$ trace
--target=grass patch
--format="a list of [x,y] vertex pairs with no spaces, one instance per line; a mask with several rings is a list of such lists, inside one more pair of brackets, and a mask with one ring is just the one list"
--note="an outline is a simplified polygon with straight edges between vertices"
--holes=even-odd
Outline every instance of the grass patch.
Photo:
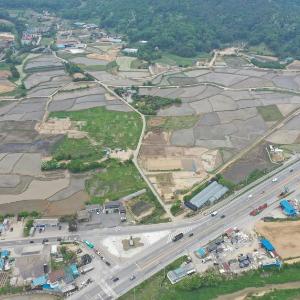
[[138,201],[141,200],[148,203],[155,208],[152,214],[141,220],[140,223],[146,224],[163,222],[162,217],[165,212],[153,194],[148,188],[147,184],[140,175],[132,162],[128,161],[123,163],[113,159],[111,159],[106,162],[106,168],[100,172],[94,174],[91,178],[87,180],[85,186],[87,191],[92,197],[90,202],[94,204],[97,203],[103,204],[106,200],[112,201],[117,200],[123,197],[142,189],[147,189],[147,192],[134,200]]
[[91,178],[86,181],[86,188],[89,194],[94,197],[90,200],[94,203],[103,203],[107,200],[117,200],[122,197],[147,187],[145,182],[140,175],[132,162],[128,161],[123,163],[113,159],[111,159],[107,164],[105,171],[96,174]]
[[283,117],[283,116],[280,111],[276,105],[266,105],[268,106],[263,106],[257,107],[257,109],[259,113],[266,122],[272,122],[281,120]]
[[73,139],[65,137],[56,147],[56,148],[53,154],[53,158],[58,161],[63,160],[85,159],[92,160],[98,160],[102,158],[104,153],[103,151],[95,146],[93,146],[87,138],[79,139]]
[[[221,295],[233,293],[248,287],[262,287],[268,284],[277,284],[296,281],[300,281],[300,263],[292,265],[285,265],[281,270],[271,269],[263,271],[262,269],[250,271],[240,276],[226,277],[210,271],[201,276],[197,274],[187,278],[175,285],[171,285],[164,275],[164,271],[159,272],[135,288],[135,291],[131,290],[120,298],[122,300],[133,300],[135,295],[136,299],[144,300],[148,299],[159,300],[167,300],[171,299],[176,300],[206,300],[215,299]],[[166,271],[176,268],[173,263],[166,268]]]
[[[155,128],[160,128],[166,131],[170,131],[171,132],[177,130],[184,129],[188,129],[194,127],[199,118],[198,116],[192,115],[190,116],[186,116],[166,117],[157,117],[149,118],[147,124],[150,130],[154,129]],[[157,119],[158,121],[158,125],[154,124]]]
[[91,65],[89,66],[81,65],[82,69],[84,69],[86,71],[106,71],[107,69],[107,65]]
[[0,69],[1,71],[6,70],[10,70],[10,68],[9,64],[5,63],[0,63]]
[[43,37],[41,40],[41,46],[48,46],[52,44],[53,40],[52,38]]
[[81,130],[88,132],[89,136],[94,139],[98,146],[104,147],[108,147],[113,149],[117,148],[128,149],[135,149],[137,145],[141,132],[142,122],[138,114],[134,112],[121,112],[109,111],[104,108],[94,108],[73,112],[55,112],[50,114],[50,117],[65,118],[69,118],[73,121],[84,121],[85,125],[82,126]]
[[278,69],[285,69],[286,65],[287,64],[282,64],[277,61],[264,61],[258,60],[254,58],[252,58],[251,61],[251,63],[257,67],[261,68]]
[[132,61],[130,65],[130,68],[133,69],[147,69],[148,67],[148,63],[140,59],[136,59]]
[[300,299],[300,289],[281,289],[283,290],[278,289],[273,290],[275,291],[269,292],[261,296],[253,296],[250,298],[248,299],[253,300],[257,299],[262,300],[293,300]]
[[161,58],[155,61],[155,62],[168,65],[175,66],[175,65],[185,67],[193,66],[196,62],[198,59],[202,59],[209,58],[210,56],[210,54],[206,53],[202,53],[197,56],[191,58],[183,57],[174,54],[168,53],[163,53]]

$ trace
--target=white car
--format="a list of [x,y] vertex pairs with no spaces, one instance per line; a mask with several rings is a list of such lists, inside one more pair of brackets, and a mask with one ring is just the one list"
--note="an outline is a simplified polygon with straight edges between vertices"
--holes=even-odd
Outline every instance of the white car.
[[217,215],[218,213],[218,211],[215,211],[211,213],[212,218],[213,217]]
[[273,177],[272,182],[277,182],[278,180],[278,178],[274,178]]
[[248,198],[252,198],[253,196],[251,193],[248,197]]

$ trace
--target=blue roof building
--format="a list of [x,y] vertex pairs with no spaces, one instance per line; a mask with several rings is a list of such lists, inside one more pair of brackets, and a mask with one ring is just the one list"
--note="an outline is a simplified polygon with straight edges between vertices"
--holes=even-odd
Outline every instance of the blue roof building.
[[275,249],[274,247],[269,240],[265,239],[263,239],[260,241],[262,246],[263,247],[268,251],[274,251]]
[[284,212],[287,216],[296,216],[297,214],[296,210],[293,206],[288,200],[284,199],[285,200],[280,201],[280,205]]

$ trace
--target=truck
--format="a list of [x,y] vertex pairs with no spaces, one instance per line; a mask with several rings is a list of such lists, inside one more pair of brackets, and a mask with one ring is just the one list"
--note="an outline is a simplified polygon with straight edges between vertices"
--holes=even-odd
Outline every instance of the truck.
[[82,274],[86,274],[88,272],[93,270],[94,268],[94,266],[88,265],[89,266],[84,266],[80,269],[80,273]]
[[90,242],[86,240],[83,240],[83,244],[84,243],[91,249],[95,248],[94,247],[94,244],[93,244]]
[[257,208],[256,208],[250,212],[251,217],[252,216],[255,216],[262,212],[262,211],[268,207],[267,203],[266,203],[262,205]]
[[176,235],[172,238],[172,241],[175,242],[181,239],[182,237],[183,239],[183,233],[182,232]]

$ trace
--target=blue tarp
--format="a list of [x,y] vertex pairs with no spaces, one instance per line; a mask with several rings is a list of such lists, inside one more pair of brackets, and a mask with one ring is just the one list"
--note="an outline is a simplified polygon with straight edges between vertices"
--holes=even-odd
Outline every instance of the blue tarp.
[[274,251],[275,249],[269,240],[265,239],[262,239],[261,242],[262,246],[268,251]]
[[47,282],[47,277],[46,275],[42,275],[42,276],[36,278],[32,280],[32,286],[35,287],[42,286],[46,284]]
[[0,262],[0,270],[3,270],[4,269],[4,265],[5,265],[4,261],[1,257]]
[[6,250],[2,250],[1,253],[1,258],[9,257],[10,253],[10,251]]
[[79,276],[79,272],[77,268],[76,264],[72,264],[71,266],[70,264],[70,269],[73,276],[75,277]]
[[198,253],[200,257],[204,257],[206,254],[206,250],[204,248],[200,248],[197,250],[197,254]]
[[280,205],[286,215],[291,216],[295,216],[297,213],[295,209],[292,205],[288,200],[284,199],[285,200],[280,201]]

